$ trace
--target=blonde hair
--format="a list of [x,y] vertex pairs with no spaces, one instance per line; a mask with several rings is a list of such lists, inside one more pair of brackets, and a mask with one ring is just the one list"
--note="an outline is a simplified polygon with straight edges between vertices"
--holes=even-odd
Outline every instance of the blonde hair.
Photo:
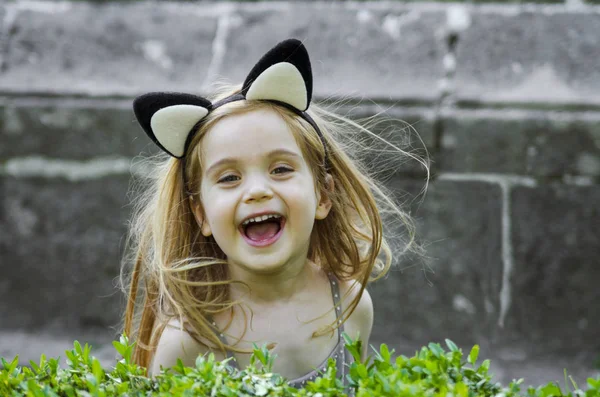
[[[246,352],[234,346],[223,344],[211,326],[210,319],[214,314],[229,311],[243,302],[230,300],[226,257],[213,238],[203,236],[191,210],[188,194],[200,191],[201,160],[199,143],[214,124],[227,116],[267,108],[280,115],[292,132],[313,175],[316,189],[325,192],[327,172],[323,166],[325,153],[324,147],[315,130],[303,119],[288,109],[271,102],[242,100],[223,105],[207,115],[189,144],[184,161],[160,155],[147,172],[149,182],[134,199],[134,210],[128,238],[128,252],[122,264],[120,284],[128,299],[121,327],[129,338],[137,342],[132,360],[146,368],[150,365],[160,337],[169,320],[177,318],[189,334],[201,344],[225,351]],[[310,240],[308,258],[341,280],[354,280],[359,283],[360,291],[342,313],[342,323],[346,321],[357,305],[367,284],[384,276],[392,265],[392,249],[383,234],[383,217],[398,221],[404,226],[405,236],[395,236],[402,253],[409,251],[420,253],[421,248],[416,244],[414,226],[409,215],[396,205],[389,194],[356,158],[352,151],[362,152],[365,148],[363,136],[381,139],[359,124],[312,104],[309,112],[321,130],[329,150],[329,174],[333,177],[335,189],[329,196],[333,205],[327,217],[315,223]],[[419,160],[428,172],[427,162],[391,144],[385,143],[393,152]],[[313,333],[314,338],[333,331],[340,325],[335,322]],[[213,101],[239,91],[239,87],[226,87]]]

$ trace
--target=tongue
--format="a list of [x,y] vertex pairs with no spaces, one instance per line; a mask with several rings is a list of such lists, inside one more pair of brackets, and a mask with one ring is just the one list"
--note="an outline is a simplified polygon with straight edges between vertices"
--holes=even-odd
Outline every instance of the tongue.
[[278,232],[280,227],[278,221],[265,221],[258,223],[252,223],[246,227],[246,234],[251,240],[256,241],[266,240],[274,236]]

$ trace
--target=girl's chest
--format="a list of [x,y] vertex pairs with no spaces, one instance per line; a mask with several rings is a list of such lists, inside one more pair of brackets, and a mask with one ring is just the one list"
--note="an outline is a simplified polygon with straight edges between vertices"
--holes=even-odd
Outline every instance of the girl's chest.
[[[273,366],[273,371],[282,375],[289,379],[295,379],[305,375],[321,365],[330,355],[338,345],[338,330],[314,338],[312,334],[337,320],[333,311],[326,313],[329,308],[323,308],[319,311],[301,307],[296,309],[276,310],[251,316],[247,313],[247,326],[244,333],[243,315],[234,317],[234,321],[226,332],[226,339],[231,344],[237,344],[239,348],[252,350],[255,343],[259,348],[265,345],[275,347],[270,349],[271,355],[276,355]],[[250,354],[234,353],[237,362],[240,368],[245,368],[250,363]]]

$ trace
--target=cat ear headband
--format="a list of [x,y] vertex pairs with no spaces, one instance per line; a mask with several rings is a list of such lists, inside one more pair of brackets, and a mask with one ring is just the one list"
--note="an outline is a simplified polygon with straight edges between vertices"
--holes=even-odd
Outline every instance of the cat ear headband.
[[308,53],[301,41],[294,39],[288,39],[278,44],[265,54],[252,69],[246,78],[241,91],[214,103],[202,97],[184,93],[154,92],[142,95],[134,100],[133,107],[136,118],[148,136],[163,150],[171,156],[181,159],[185,156],[189,143],[204,118],[213,110],[228,103],[241,100],[269,100],[289,109],[307,121],[316,131],[325,149],[325,167],[328,171],[328,149],[323,136],[316,123],[306,111],[309,107],[312,95],[312,73]]

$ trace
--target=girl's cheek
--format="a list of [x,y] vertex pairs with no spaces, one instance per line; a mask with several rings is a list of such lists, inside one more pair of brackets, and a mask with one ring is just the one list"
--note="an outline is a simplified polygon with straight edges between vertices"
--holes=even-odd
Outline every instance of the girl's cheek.
[[288,191],[296,197],[301,197],[303,200],[314,199],[314,193],[311,189],[309,184],[299,184],[297,183],[290,186],[290,190]]

